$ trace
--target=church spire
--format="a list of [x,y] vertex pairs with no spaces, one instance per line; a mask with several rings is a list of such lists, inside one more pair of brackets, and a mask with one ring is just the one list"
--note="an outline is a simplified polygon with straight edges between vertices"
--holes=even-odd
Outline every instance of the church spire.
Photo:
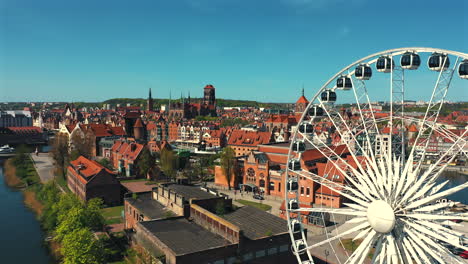
[[302,86],[302,96],[304,96],[304,83]]
[[152,99],[151,87],[150,89],[149,87],[149,99]]

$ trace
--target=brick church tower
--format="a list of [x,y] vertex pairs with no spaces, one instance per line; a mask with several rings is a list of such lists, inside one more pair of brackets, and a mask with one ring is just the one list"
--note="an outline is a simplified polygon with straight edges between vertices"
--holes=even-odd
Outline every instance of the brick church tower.
[[207,105],[215,105],[215,89],[213,85],[209,84],[204,87],[204,98],[203,103]]
[[153,111],[153,101],[151,92],[151,88],[149,88],[149,96],[147,100],[147,111]]
[[204,87],[204,95],[202,105],[200,110],[200,114],[205,116],[208,115],[212,116],[216,116],[216,105],[215,88],[213,85],[209,84]]

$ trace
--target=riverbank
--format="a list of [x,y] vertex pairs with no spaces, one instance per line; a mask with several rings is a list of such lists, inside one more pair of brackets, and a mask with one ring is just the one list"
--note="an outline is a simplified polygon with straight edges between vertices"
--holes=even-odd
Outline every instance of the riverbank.
[[[23,202],[24,206],[33,212],[37,221],[41,224],[41,218],[44,209],[44,205],[37,197],[37,192],[42,186],[38,175],[33,165],[33,163],[29,155],[25,157],[25,162],[22,162],[22,168],[18,169],[22,171],[22,177],[18,176],[17,169],[14,163],[14,157],[7,159],[4,163],[4,181],[7,186],[21,192],[23,196]],[[51,240],[43,244],[47,245],[48,254],[53,258],[53,263],[57,263],[61,259],[60,246],[56,242]],[[45,237],[50,235],[41,227]]]

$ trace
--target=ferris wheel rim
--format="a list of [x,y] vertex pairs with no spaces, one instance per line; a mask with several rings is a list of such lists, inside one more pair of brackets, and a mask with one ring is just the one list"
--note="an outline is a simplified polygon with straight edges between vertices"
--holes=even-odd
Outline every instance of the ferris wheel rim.
[[[360,59],[350,64],[339,71],[322,86],[312,98],[301,116],[298,124],[304,121],[307,116],[310,109],[319,98],[320,105],[323,105],[319,97],[321,93],[328,89],[330,84],[331,83],[342,75],[349,76],[353,76],[355,72],[350,70],[357,65],[364,64],[369,65],[373,64],[377,61],[377,57],[384,55],[397,56],[409,51],[419,53],[438,53],[455,56],[459,58],[466,59],[468,58],[468,54],[466,53],[459,52],[442,49],[421,47],[407,47],[401,48],[387,50],[375,53]],[[293,245],[294,253],[299,261],[301,261],[299,254],[301,250],[297,248],[296,241],[291,228],[291,220],[290,213],[294,211],[289,209],[288,201],[291,199],[289,195],[289,190],[285,190],[285,212],[289,231]],[[310,260],[312,260],[308,248],[307,241],[305,238],[304,232],[301,228],[301,236],[306,245],[306,251]],[[288,165],[286,168],[286,178],[285,187],[288,188],[289,176],[290,169]],[[288,153],[288,164],[292,157],[292,143]],[[293,135],[291,143],[292,142],[297,139],[298,131],[296,130]],[[298,191],[295,191],[297,202],[299,202]],[[336,86],[330,89],[336,90]],[[298,219],[295,216],[293,220]],[[299,174],[294,177],[298,178]],[[344,73],[348,71],[348,73],[344,75]],[[299,212],[297,212],[299,217]]]

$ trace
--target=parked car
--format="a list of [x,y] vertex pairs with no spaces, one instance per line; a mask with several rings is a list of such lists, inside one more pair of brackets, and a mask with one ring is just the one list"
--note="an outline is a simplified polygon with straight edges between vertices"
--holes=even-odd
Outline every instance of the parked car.
[[465,259],[468,259],[468,251],[463,251],[463,252],[459,254],[459,256]]
[[463,221],[460,219],[450,219],[450,221],[457,223],[459,223]]
[[253,197],[254,199],[263,200],[264,200],[264,197],[263,196],[258,194],[254,194]]

